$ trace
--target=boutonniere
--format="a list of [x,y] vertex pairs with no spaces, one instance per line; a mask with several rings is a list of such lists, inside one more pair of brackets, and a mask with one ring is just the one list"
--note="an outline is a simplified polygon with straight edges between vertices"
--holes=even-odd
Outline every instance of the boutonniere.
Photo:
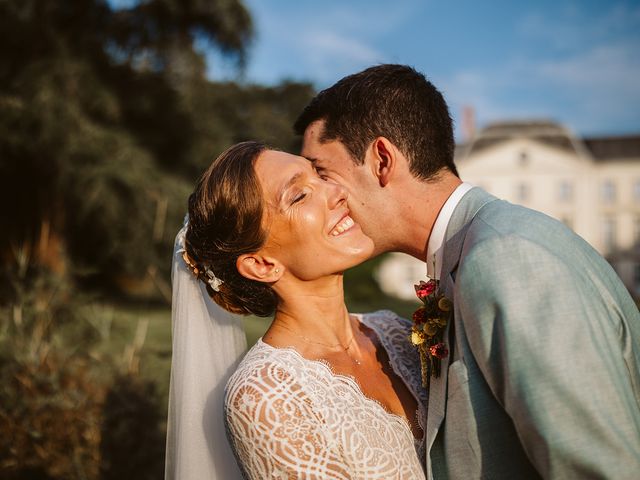
[[416,294],[423,304],[413,314],[413,323],[410,340],[418,349],[420,356],[423,387],[427,385],[428,374],[429,370],[434,377],[439,377],[440,373],[441,360],[447,356],[449,352],[443,340],[446,327],[453,314],[453,303],[439,290],[439,281],[432,279],[427,282],[422,281],[415,286]]

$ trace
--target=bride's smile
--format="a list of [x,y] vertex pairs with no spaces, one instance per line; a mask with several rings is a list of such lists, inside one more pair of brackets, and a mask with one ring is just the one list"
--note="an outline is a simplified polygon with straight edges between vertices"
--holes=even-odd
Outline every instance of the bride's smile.
[[258,157],[255,166],[257,176],[262,188],[265,200],[264,228],[269,233],[262,253],[276,258],[289,273],[301,280],[310,280],[337,273],[360,263],[369,257],[373,249],[373,243],[351,216],[348,204],[348,194],[345,188],[333,181],[320,176],[309,161],[301,157],[278,151],[267,150]]
[[359,227],[349,215],[348,212],[331,231],[331,235],[338,236],[345,233],[349,231],[354,227]]

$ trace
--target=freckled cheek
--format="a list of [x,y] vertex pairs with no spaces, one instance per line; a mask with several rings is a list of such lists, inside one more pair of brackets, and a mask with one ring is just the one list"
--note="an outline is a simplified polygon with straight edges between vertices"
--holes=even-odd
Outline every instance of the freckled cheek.
[[299,211],[298,214],[290,218],[286,221],[274,223],[272,227],[272,238],[275,244],[279,245],[283,248],[288,248],[301,247],[306,244],[312,242],[322,236],[324,231],[324,221],[317,212],[309,211]]
[[299,227],[305,230],[312,228],[317,228],[322,226],[322,220],[321,216],[317,211],[313,210],[303,210],[299,218]]

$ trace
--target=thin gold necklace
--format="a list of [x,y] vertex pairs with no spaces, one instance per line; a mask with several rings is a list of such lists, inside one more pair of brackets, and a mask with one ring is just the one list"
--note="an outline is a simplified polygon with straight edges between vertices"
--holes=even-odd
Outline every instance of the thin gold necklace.
[[343,350],[357,365],[361,365],[361,361],[357,359],[352,357],[348,352],[355,338],[355,332],[352,336],[349,342],[344,347],[341,343],[335,344],[328,344],[312,340],[305,336],[301,334],[296,332],[290,328],[283,324],[279,323],[276,325],[287,330],[293,334],[307,343],[311,344],[320,345],[329,348],[334,349],[339,348]]

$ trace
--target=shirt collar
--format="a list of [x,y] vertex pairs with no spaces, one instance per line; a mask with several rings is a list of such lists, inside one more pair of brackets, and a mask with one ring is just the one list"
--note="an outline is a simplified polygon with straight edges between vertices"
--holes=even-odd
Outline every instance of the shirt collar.
[[448,224],[455,209],[459,202],[468,191],[473,188],[473,185],[463,182],[454,190],[442,207],[433,226],[428,243],[426,263],[427,267],[427,277],[439,279],[441,274],[443,251],[443,244]]

